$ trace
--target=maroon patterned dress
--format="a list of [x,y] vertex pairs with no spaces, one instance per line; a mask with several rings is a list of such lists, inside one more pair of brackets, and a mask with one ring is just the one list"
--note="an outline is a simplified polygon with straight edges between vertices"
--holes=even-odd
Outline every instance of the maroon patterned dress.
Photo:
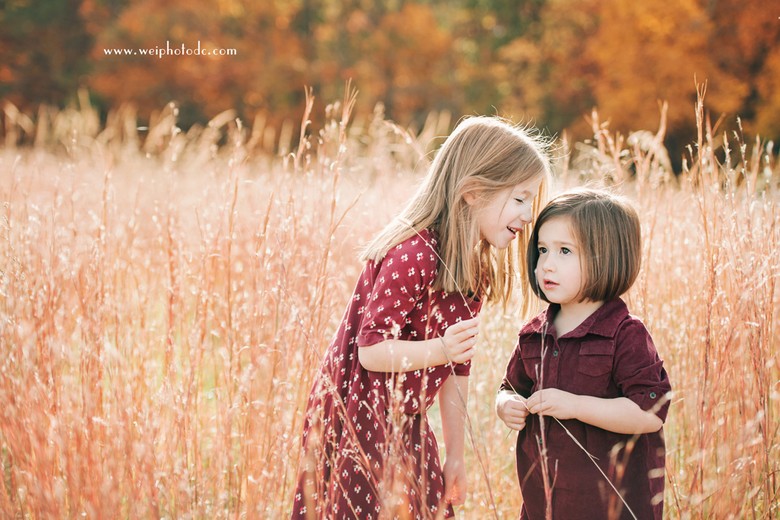
[[358,349],[376,344],[386,339],[423,340],[441,336],[449,325],[476,315],[482,305],[476,299],[432,289],[439,263],[436,236],[432,231],[423,230],[390,250],[381,261],[366,264],[333,342],[325,353],[308,401],[303,434],[303,451],[291,518],[429,518],[454,515],[451,506],[443,504],[444,486],[436,439],[428,423],[426,412],[446,379],[452,374],[469,375],[470,364],[450,364],[396,374],[366,371],[358,361]]

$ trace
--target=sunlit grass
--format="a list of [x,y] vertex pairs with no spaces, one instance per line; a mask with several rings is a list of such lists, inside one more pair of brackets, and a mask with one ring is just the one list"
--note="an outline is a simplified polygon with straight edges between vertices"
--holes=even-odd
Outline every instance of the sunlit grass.
[[[3,517],[176,518],[280,518],[290,513],[304,407],[319,357],[335,330],[360,269],[356,251],[405,203],[423,169],[432,138],[446,133],[447,118],[434,119],[416,136],[382,120],[346,123],[349,100],[328,107],[328,123],[292,147],[290,133],[237,126],[228,112],[205,129],[181,133],[175,126],[175,110],[162,111],[147,131],[138,131],[131,112],[123,108],[101,128],[90,109],[47,115],[48,124],[6,120],[6,145],[0,152],[0,419],[0,513]],[[766,144],[730,136],[727,167],[721,137],[709,135],[702,117],[702,136],[695,136],[686,172],[677,178],[664,170],[660,149],[635,146],[595,124],[593,144],[577,146],[577,161],[560,162],[557,188],[589,181],[621,185],[639,206],[646,240],[643,272],[627,299],[652,333],[676,390],[666,427],[667,467],[666,517],[672,518],[777,518],[778,508],[780,365],[778,342],[780,247],[776,153]],[[465,518],[516,518],[521,501],[514,469],[514,439],[493,414],[493,400],[521,322],[512,311],[484,309],[482,341],[471,379],[469,458],[471,492],[461,512]],[[24,133],[38,137],[34,147],[15,146]]]

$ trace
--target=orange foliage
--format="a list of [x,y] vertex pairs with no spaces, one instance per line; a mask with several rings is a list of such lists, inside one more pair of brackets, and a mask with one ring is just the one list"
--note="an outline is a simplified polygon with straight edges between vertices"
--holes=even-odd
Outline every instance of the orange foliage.
[[[172,100],[182,103],[193,119],[209,118],[227,109],[237,109],[240,113],[257,112],[273,113],[279,106],[286,108],[301,101],[305,67],[300,40],[288,26],[292,13],[271,3],[242,2],[238,0],[223,0],[215,4],[209,0],[140,0],[125,9],[109,30],[100,33],[93,52],[97,71],[90,77],[90,86],[95,93],[116,102],[133,102],[140,105],[142,112],[149,112]],[[105,49],[145,49],[159,51],[159,55],[105,56]],[[227,51],[233,54],[226,56],[194,54],[199,52]],[[302,86],[291,93],[288,85]],[[167,55],[171,51],[182,55]]]
[[449,77],[453,69],[452,62],[448,56],[452,43],[450,35],[437,26],[431,9],[425,5],[406,4],[400,11],[387,13],[362,47],[367,51],[361,65],[363,80],[368,82],[370,97],[383,101],[386,108],[407,118],[415,114],[424,114],[433,109],[449,108],[447,100],[451,93],[452,84]]
[[760,0],[703,2],[696,0],[674,2],[619,0],[547,0],[542,11],[539,30],[517,38],[502,48],[495,71],[508,96],[507,107],[516,112],[546,121],[555,130],[568,127],[577,139],[586,138],[591,128],[585,117],[594,106],[608,120],[611,128],[623,132],[653,128],[658,124],[660,103],[668,102],[668,135],[677,145],[675,152],[689,142],[695,124],[693,108],[696,100],[696,83],[707,82],[707,104],[716,116],[723,114],[730,121],[741,115],[746,129],[758,131],[767,137],[780,136],[778,82],[780,38],[779,8],[773,10]]
[[638,129],[635,125],[658,121],[658,102],[665,99],[670,105],[669,125],[673,127],[684,120],[690,121],[695,101],[695,78],[703,80],[713,73],[713,68],[707,60],[707,42],[708,24],[706,16],[695,0],[683,0],[671,3],[637,2],[629,0],[606,0],[599,3],[600,24],[592,39],[585,45],[585,53],[592,57],[598,71],[597,80],[591,85],[600,112],[611,119],[615,126],[622,129]]
[[[446,111],[456,114],[496,112],[517,119],[531,120],[555,134],[567,129],[575,140],[585,138],[592,132],[586,118],[594,107],[620,132],[656,127],[660,102],[668,102],[668,138],[687,145],[694,125],[696,82],[707,82],[707,98],[710,111],[731,121],[740,115],[745,129],[778,140],[780,134],[780,4],[756,0],[643,0],[551,0],[455,2],[412,0],[373,2],[356,0],[41,0],[34,2],[12,2],[0,15],[0,96],[30,112],[41,103],[65,104],[79,87],[87,86],[104,109],[124,103],[137,104],[139,114],[148,115],[175,100],[180,107],[180,125],[203,122],[230,108],[248,122],[258,116],[275,128],[284,120],[299,120],[307,85],[319,99],[338,99],[348,79],[359,89],[356,116],[368,116],[380,102],[388,117],[404,125],[422,122],[430,111]],[[138,50],[198,49],[231,51],[231,56],[171,56],[139,55]],[[112,49],[129,51],[130,55],[109,55]]]

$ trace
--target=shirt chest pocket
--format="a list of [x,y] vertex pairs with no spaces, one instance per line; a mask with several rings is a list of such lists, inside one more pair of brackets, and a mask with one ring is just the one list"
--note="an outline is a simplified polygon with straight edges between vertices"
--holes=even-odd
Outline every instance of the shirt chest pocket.
[[614,353],[614,342],[607,340],[599,340],[595,341],[589,341],[581,343],[577,371],[588,378],[593,378],[601,380],[612,372]]
[[541,374],[542,367],[541,342],[534,342],[532,343],[522,343],[520,346],[520,355],[526,375],[530,379],[535,383],[538,381]]

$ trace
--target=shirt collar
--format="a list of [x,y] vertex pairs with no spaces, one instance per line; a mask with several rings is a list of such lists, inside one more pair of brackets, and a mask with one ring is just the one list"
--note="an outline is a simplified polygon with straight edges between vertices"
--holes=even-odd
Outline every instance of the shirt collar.
[[[593,334],[605,337],[614,337],[620,324],[629,314],[627,306],[622,299],[616,298],[606,302],[581,323],[578,327],[566,334],[565,337],[574,338],[580,338],[589,334]],[[561,305],[557,304],[550,304],[546,310],[535,317],[521,330],[521,334],[553,334],[553,320]]]

